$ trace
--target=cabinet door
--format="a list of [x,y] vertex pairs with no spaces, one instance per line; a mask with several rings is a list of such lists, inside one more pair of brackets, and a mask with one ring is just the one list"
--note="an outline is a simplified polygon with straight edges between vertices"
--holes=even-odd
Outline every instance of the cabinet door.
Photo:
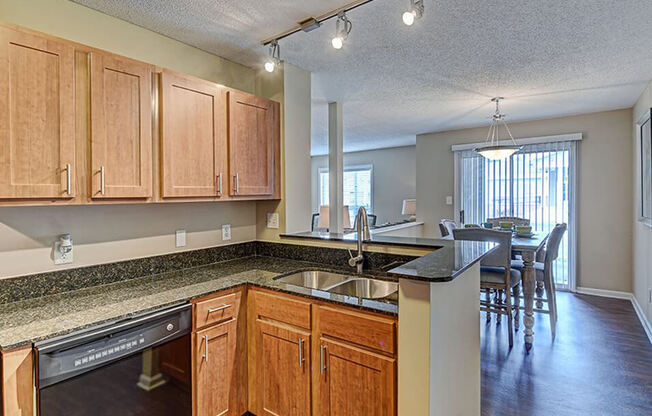
[[239,378],[235,367],[237,341],[236,320],[231,321],[197,332],[194,337],[194,367],[195,411],[194,416],[204,416],[227,415],[235,414],[234,406],[237,400],[237,389],[234,387]]
[[145,198],[152,196],[152,124],[151,69],[149,65],[112,55],[92,52],[90,57],[91,111],[91,184],[91,198]]
[[278,127],[278,117],[279,107],[277,103],[237,91],[229,91],[229,168],[232,184],[232,195],[246,196],[265,195],[270,195],[274,193],[275,173],[275,155],[279,132]]
[[320,355],[319,414],[323,416],[348,415],[363,415],[386,416],[396,415],[396,377],[395,360],[348,345],[322,339],[320,343]]
[[0,190],[0,198],[34,199],[43,198],[71,198],[75,196],[74,159],[75,155],[74,94],[74,51],[71,45],[34,35],[0,27],[0,110]]
[[298,331],[257,320],[257,381],[257,395],[260,408],[254,413],[258,415],[281,416],[307,416],[311,414],[310,350],[310,336],[308,332]]
[[168,72],[162,72],[162,101],[161,138],[162,170],[161,174],[163,198],[178,197],[219,197],[226,188],[226,181],[221,177],[226,167],[227,150],[226,141],[226,104],[225,90],[216,84],[201,80],[188,78]]

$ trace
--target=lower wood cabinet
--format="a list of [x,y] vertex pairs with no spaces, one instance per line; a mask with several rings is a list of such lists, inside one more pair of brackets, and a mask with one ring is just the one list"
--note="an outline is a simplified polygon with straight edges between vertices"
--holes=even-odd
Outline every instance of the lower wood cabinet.
[[319,370],[320,374],[319,391],[319,415],[363,415],[388,416],[396,414],[396,360],[346,344],[325,339],[320,339],[320,357]]
[[311,414],[311,363],[310,356],[311,336],[309,332],[287,328],[262,321],[257,321],[258,354],[257,395],[259,399],[260,406],[256,414],[260,416],[292,415],[297,416]]
[[238,400],[232,396],[236,392],[233,386],[238,381],[233,378],[237,376],[235,371],[237,336],[236,320],[231,320],[227,322],[195,333],[193,338],[193,354],[195,358],[194,371],[194,378],[196,387],[195,406],[195,416],[236,415],[233,411],[233,403]]

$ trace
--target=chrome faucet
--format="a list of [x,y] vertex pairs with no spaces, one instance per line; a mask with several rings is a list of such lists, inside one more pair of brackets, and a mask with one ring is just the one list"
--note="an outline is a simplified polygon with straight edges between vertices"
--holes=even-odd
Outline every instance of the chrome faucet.
[[365,208],[361,206],[358,210],[355,221],[356,225],[357,241],[357,255],[354,257],[349,248],[350,258],[348,262],[351,267],[356,267],[357,274],[361,274],[363,271],[364,258],[362,245],[363,241],[367,241],[371,239],[370,235],[370,231],[368,223],[368,216]]

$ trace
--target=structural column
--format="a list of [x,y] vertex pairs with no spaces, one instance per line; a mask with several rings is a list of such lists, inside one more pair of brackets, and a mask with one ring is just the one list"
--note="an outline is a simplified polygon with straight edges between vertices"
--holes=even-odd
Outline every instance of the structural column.
[[343,128],[343,122],[342,103],[337,102],[333,102],[328,104],[329,132],[329,232],[343,233]]

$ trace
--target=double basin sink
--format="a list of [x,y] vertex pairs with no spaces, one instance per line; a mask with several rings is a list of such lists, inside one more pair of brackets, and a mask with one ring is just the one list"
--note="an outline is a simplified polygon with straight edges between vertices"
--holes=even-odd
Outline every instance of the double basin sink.
[[303,271],[283,277],[278,280],[287,284],[325,291],[350,296],[371,299],[377,299],[395,297],[398,291],[398,283],[379,280],[357,276],[352,276],[322,271]]

